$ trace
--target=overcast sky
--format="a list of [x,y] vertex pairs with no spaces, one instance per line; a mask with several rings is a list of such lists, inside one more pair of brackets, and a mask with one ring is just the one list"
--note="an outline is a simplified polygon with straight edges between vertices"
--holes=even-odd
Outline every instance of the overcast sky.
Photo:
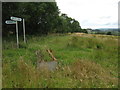
[[120,0],[56,0],[58,6],[62,14],[63,13],[64,13],[68,15],[68,16],[73,18],[79,21],[81,27],[84,28],[90,28],[94,29],[97,28],[117,28],[118,26],[118,3]]

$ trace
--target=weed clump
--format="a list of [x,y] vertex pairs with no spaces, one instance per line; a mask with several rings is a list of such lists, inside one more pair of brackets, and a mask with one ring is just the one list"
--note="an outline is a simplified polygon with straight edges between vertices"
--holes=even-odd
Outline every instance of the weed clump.
[[19,48],[25,48],[25,50],[28,46],[27,43],[20,43],[19,46]]

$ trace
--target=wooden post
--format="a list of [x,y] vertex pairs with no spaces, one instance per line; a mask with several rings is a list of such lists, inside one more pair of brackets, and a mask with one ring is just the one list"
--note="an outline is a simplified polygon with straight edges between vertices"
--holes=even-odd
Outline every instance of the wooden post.
[[54,61],[57,61],[57,59],[53,56],[52,52],[48,49],[47,50],[47,51]]
[[18,35],[18,25],[16,20],[16,31],[17,43],[17,48],[19,48],[19,44]]
[[23,18],[23,29],[24,39],[24,43],[26,43],[25,34],[25,20]]

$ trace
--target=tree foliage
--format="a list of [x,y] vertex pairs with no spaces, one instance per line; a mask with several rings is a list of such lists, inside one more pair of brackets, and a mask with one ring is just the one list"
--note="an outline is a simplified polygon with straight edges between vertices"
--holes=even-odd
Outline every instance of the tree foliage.
[[[2,12],[3,20],[2,18],[3,31],[3,35],[9,35],[10,30],[11,31],[15,33],[15,25],[7,25],[6,26],[5,21],[10,19],[10,16],[20,17],[25,19],[26,25],[26,33],[29,34],[35,35],[36,34],[43,35],[41,34],[55,33],[59,33],[76,32],[82,32],[82,30],[80,26],[78,21],[70,17],[69,17],[65,14],[60,15],[60,13],[57,5],[56,2],[26,2],[28,3],[22,2],[4,2],[2,5]],[[22,22],[19,22],[19,34],[23,33],[22,32]]]

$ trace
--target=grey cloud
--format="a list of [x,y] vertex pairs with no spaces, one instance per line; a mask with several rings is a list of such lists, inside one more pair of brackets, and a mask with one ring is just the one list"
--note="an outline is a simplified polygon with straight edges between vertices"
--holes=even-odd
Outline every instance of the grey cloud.
[[106,25],[111,25],[111,23],[105,23],[107,24],[103,24]]
[[110,16],[102,16],[104,17],[100,17],[100,19],[108,19],[112,17]]
[[107,23],[103,25],[118,25],[118,23],[116,22],[112,23]]
[[116,22],[114,23],[111,24],[113,25],[118,25],[118,23]]
[[82,23],[88,23],[88,20],[83,20]]

